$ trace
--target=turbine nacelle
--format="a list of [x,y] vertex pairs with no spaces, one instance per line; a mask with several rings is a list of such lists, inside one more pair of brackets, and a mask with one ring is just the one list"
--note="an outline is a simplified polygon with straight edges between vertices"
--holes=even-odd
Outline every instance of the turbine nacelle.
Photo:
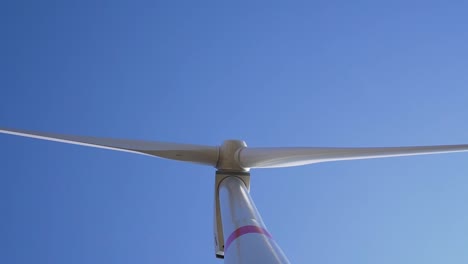
[[246,143],[241,140],[225,140],[219,148],[219,152],[218,161],[216,167],[218,171],[225,172],[245,172],[249,171],[249,168],[243,168],[240,164],[240,158],[239,156],[242,149],[247,147]]

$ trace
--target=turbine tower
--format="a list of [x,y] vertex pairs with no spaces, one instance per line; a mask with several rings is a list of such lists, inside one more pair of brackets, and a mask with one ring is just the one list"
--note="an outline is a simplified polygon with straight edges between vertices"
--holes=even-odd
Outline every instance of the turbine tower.
[[468,145],[450,145],[398,147],[362,148],[271,147],[267,148],[248,148],[244,141],[236,140],[226,140],[219,146],[212,146],[146,141],[103,138],[65,135],[9,129],[0,129],[0,133],[80,145],[154,156],[162,158],[207,165],[216,168],[214,192],[215,205],[214,210],[214,228],[215,250],[216,257],[224,259],[225,263],[289,263],[287,258],[268,231],[249,194],[250,186],[250,169],[297,166],[322,162],[346,160],[379,158],[444,153],[468,151]]

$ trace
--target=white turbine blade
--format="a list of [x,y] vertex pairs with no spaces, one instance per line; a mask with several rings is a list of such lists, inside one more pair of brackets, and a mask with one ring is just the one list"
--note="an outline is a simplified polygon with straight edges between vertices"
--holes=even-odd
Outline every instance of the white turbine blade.
[[347,160],[364,159],[391,157],[431,154],[468,151],[468,145],[442,145],[438,146],[425,146],[403,147],[362,148],[324,148],[302,147],[278,148],[245,148],[240,151],[238,158],[240,165],[244,168],[265,168],[282,167],[297,166],[321,162]]
[[149,155],[169,159],[196,163],[214,166],[216,165],[218,158],[218,147],[172,143],[148,141],[103,138],[79,136],[54,134],[48,133],[37,132],[8,129],[0,129],[0,133],[1,133],[53,141],[92,147]]

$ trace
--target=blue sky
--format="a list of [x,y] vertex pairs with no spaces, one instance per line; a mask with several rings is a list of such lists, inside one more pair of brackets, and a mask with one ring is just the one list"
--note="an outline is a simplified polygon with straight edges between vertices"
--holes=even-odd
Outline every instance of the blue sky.
[[[218,145],[225,139],[243,139],[251,146],[382,146],[456,144],[468,142],[468,56],[467,5],[461,2],[395,1],[325,1],[286,3],[259,2],[255,3],[124,1],[16,1],[0,5],[0,45],[0,127],[6,127],[82,135]],[[143,156],[0,135],[0,263],[223,263],[214,258],[212,231],[214,169]],[[270,231],[293,263],[466,263],[468,239],[468,177],[467,154],[455,154],[329,163],[293,168],[252,170],[251,193]]]

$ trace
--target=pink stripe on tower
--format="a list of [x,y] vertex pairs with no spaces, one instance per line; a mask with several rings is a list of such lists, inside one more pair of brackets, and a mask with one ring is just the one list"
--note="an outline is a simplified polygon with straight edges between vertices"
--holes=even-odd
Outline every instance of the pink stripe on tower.
[[272,238],[271,234],[265,229],[261,227],[257,226],[249,225],[247,226],[243,226],[237,229],[233,232],[231,234],[227,239],[225,243],[225,246],[224,251],[226,251],[234,240],[243,235],[251,233],[255,233],[262,234],[270,238]]

